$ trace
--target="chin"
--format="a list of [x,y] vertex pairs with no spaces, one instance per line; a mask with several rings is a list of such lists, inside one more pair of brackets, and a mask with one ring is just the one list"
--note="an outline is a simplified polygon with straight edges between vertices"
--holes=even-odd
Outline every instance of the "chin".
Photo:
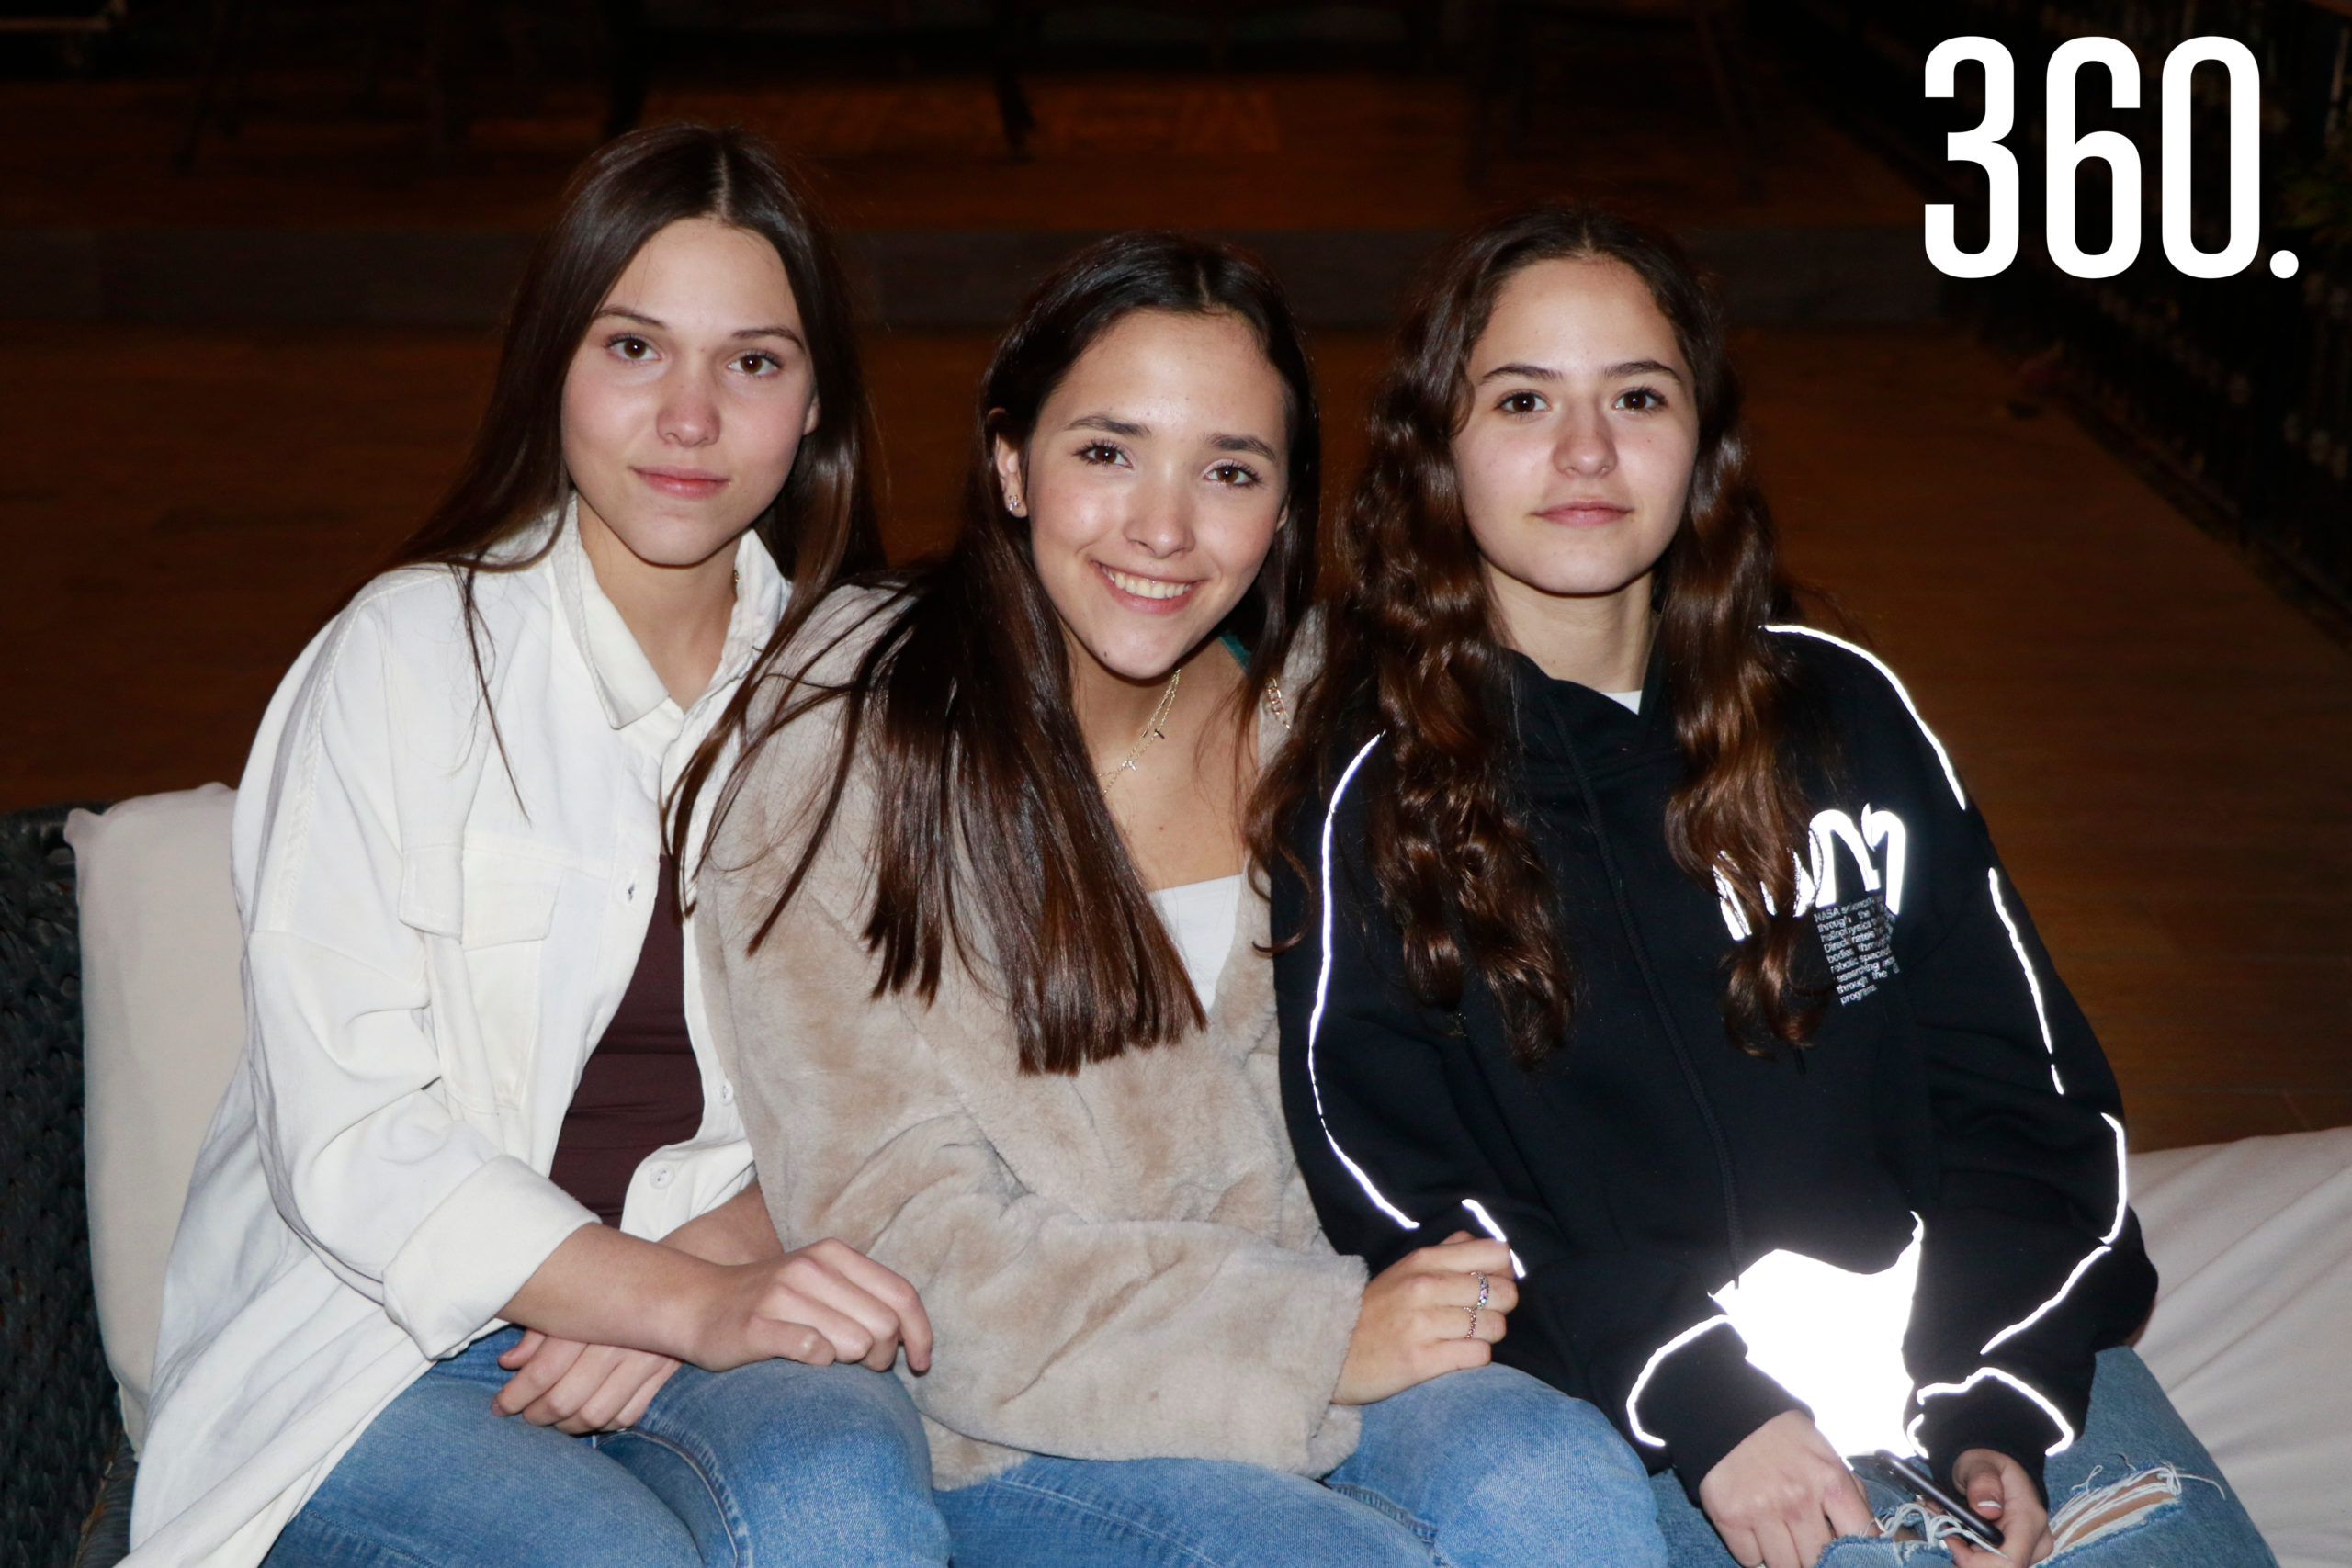
[[1645,576],[1646,569],[1629,569],[1615,563],[1586,562],[1533,561],[1503,566],[1503,573],[1543,594],[1557,597],[1600,598],[1620,592]]
[[1198,638],[1185,638],[1153,639],[1148,645],[1139,639],[1107,643],[1090,643],[1090,649],[1102,668],[1125,680],[1140,683],[1167,680]]
[[718,526],[705,520],[689,526],[673,525],[616,530],[631,551],[648,564],[666,568],[689,568],[702,564],[715,555],[730,550],[747,525]]
[[1114,660],[1101,660],[1106,670],[1125,680],[1138,684],[1148,684],[1168,681],[1182,660],[1182,651],[1176,651],[1163,658],[1143,657]]

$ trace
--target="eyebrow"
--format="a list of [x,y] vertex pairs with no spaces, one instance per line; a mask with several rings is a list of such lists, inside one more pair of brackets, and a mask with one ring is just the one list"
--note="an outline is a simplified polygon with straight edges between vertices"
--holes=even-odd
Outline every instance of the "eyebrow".
[[[1478,378],[1478,385],[1499,378],[1517,378],[1556,383],[1563,378],[1561,372],[1548,367],[1518,362],[1494,367]],[[1682,374],[1673,367],[1655,360],[1634,360],[1606,367],[1604,376],[1609,378],[1642,374],[1662,374],[1679,383],[1685,381]]]
[[[763,337],[781,337],[796,344],[803,344],[801,333],[795,328],[784,324],[739,329],[728,335],[738,340]],[[595,319],[615,318],[638,323],[658,330],[667,330],[667,324],[659,319],[623,307],[606,306],[598,311]]]
[[[1080,416],[1070,421],[1065,428],[1071,430],[1094,430],[1128,438],[1143,438],[1150,434],[1149,426],[1135,422],[1119,420],[1108,414],[1096,413]],[[1278,456],[1271,445],[1261,437],[1248,434],[1218,434],[1208,438],[1209,444],[1215,450],[1254,453],[1271,463],[1278,461]]]
[[1071,430],[1094,430],[1108,434],[1133,438],[1140,438],[1149,434],[1148,427],[1138,423],[1119,420],[1103,413],[1091,413],[1072,419],[1065,428]]
[[1478,383],[1482,384],[1497,378],[1514,378],[1548,381],[1561,380],[1560,372],[1545,367],[1514,361],[1493,368],[1478,377]]

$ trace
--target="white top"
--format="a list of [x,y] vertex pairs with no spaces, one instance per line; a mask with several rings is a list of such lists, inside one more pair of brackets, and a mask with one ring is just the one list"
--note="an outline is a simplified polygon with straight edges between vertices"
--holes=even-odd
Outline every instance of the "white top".
[[[246,1048],[200,1152],[166,1276],[152,1415],[135,1495],[130,1564],[251,1568],[368,1422],[430,1365],[500,1325],[496,1314],[563,1239],[594,1217],[546,1177],[580,1071],[627,990],[656,897],[661,803],[778,619],[787,587],[753,535],[737,547],[740,585],[718,676],[689,711],[680,711],[598,584],[567,509],[555,547],[526,569],[477,577],[476,598],[499,739],[484,721],[455,581],[446,569],[403,569],[372,581],[313,639],[276,692],[234,806],[232,871],[245,937]],[[741,1190],[752,1164],[732,1088],[708,1045],[696,967],[687,965],[684,1009],[706,1097],[701,1127],[642,1163],[628,1190],[622,1229],[656,1238]]]
[[1242,877],[1239,874],[1157,890],[1149,895],[1177,947],[1204,1011],[1213,1006],[1219,979],[1235,940],[1242,891]]
[[1620,704],[1634,714],[1639,714],[1642,693],[1640,689],[1625,692],[1609,692],[1600,694]]

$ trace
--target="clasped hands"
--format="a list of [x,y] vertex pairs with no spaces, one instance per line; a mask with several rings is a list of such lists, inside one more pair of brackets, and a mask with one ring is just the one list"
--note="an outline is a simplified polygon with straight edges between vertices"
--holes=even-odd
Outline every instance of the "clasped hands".
[[513,1375],[492,1401],[493,1411],[574,1435],[616,1430],[636,1423],[684,1359],[713,1371],[775,1357],[815,1365],[856,1362],[878,1371],[889,1370],[903,1347],[910,1368],[921,1373],[930,1366],[933,1331],[915,1289],[900,1276],[835,1239],[766,1256],[744,1240],[756,1229],[776,1247],[754,1192],[681,1230],[660,1244],[678,1253],[674,1289],[663,1292],[675,1308],[657,1339],[682,1355],[570,1338],[531,1328],[498,1359]]

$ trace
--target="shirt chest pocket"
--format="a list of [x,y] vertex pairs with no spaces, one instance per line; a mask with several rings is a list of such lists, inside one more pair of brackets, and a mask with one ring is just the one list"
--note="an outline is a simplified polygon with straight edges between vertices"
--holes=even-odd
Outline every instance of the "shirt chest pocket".
[[459,935],[469,994],[467,1001],[484,1077],[497,1101],[519,1105],[537,1051],[549,937],[555,927],[563,875],[561,867],[538,859],[468,846],[463,863],[464,894]]
[[462,947],[469,953],[514,944],[544,942],[552,928],[561,881],[560,868],[510,854],[468,852],[464,867],[464,899],[459,935]]

